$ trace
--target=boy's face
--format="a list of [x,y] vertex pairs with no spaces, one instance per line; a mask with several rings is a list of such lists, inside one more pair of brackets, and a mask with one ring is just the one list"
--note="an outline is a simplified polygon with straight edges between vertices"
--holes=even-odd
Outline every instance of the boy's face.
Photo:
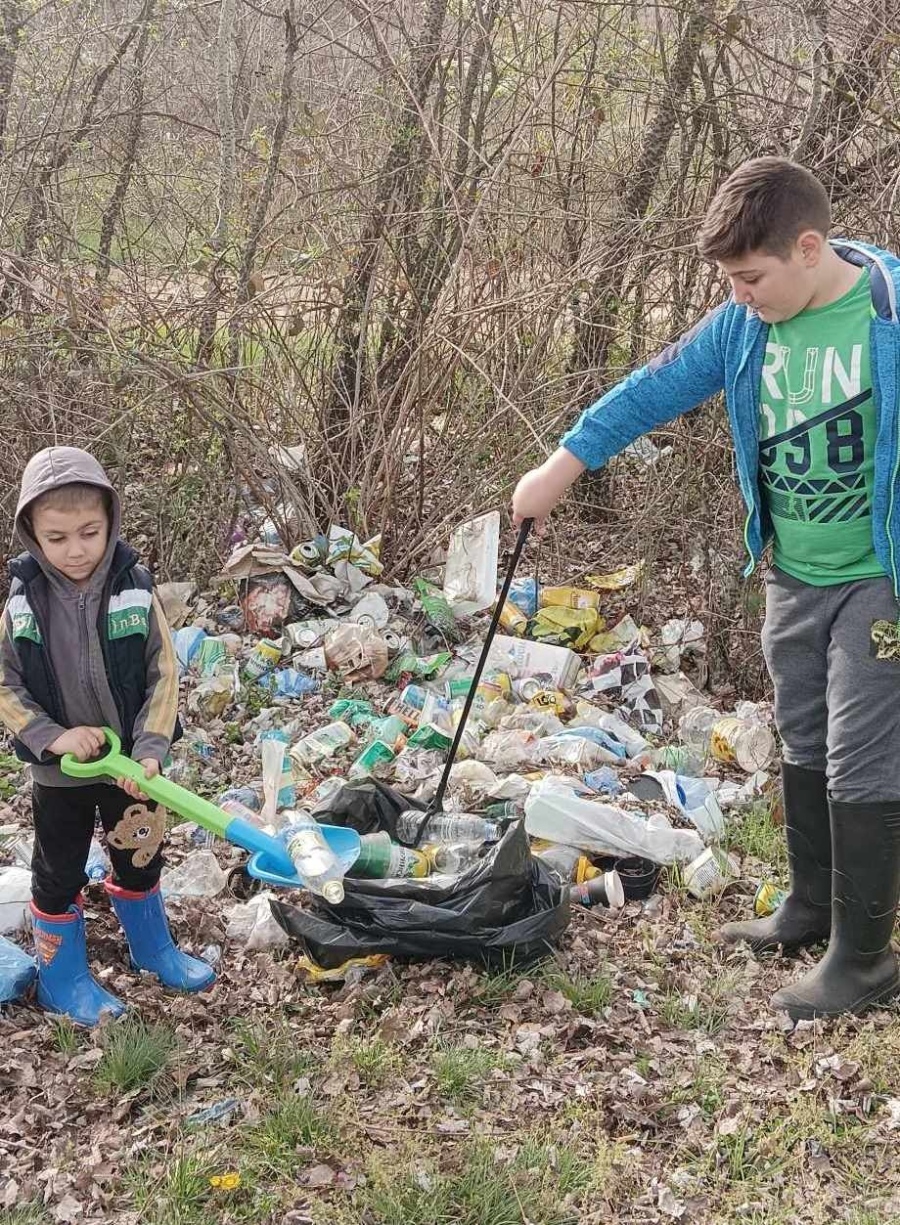
[[109,537],[109,522],[103,499],[99,496],[96,501],[72,509],[62,510],[47,506],[35,508],[32,517],[33,534],[49,562],[67,578],[79,585],[86,583],[104,557]]
[[735,300],[752,308],[764,323],[771,324],[789,320],[806,308],[816,296],[825,238],[814,231],[807,231],[799,236],[787,256],[783,257],[759,251],[751,252],[733,259],[718,261],[718,266],[729,278]]

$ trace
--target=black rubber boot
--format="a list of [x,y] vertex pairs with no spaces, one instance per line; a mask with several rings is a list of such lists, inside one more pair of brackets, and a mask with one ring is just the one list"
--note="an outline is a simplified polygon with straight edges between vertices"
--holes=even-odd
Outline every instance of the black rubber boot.
[[900,970],[890,943],[900,891],[900,800],[867,804],[830,803],[834,870],[833,875],[832,932],[828,950],[819,965],[796,984],[774,993],[772,1007],[786,1011],[794,1020],[861,1012],[900,993]]
[[832,851],[826,773],[783,763],[782,770],[786,837],[791,879],[791,892],[774,914],[762,919],[724,924],[719,933],[721,939],[728,943],[746,942],[756,954],[774,951],[780,946],[788,953],[829,938],[831,925],[832,883]]

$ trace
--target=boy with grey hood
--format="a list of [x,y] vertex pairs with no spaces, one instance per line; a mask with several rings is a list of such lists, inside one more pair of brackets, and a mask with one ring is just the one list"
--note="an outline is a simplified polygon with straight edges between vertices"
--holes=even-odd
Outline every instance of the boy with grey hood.
[[215,981],[212,967],[181,952],[172,940],[159,889],[165,817],[130,780],[87,784],[62,773],[58,761],[66,752],[85,762],[105,748],[104,725],[119,733],[125,751],[141,764],[148,779],[159,772],[173,739],[180,734],[177,717],[178,675],[174,647],[149,573],[119,536],[121,502],[101,466],[90,454],[74,447],[50,447],[36,454],[25,468],[16,512],[15,531],[27,550],[10,563],[11,587],[0,630],[0,718],[13,735],[17,755],[32,765],[34,840],[31,911],[39,970],[37,996],[40,1006],[90,1027],[105,1014],[120,1015],[126,1006],[94,980],[88,967],[81,890],[87,880],[84,869],[98,813],[105,831],[114,874],[105,887],[126,935],[133,965],[154,973],[164,985],[183,991],[199,991]]

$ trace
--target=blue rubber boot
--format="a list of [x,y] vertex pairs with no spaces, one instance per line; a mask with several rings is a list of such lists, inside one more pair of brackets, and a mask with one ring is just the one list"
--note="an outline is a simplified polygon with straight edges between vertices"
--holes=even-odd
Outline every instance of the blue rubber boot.
[[183,992],[197,992],[209,987],[216,979],[215,971],[205,962],[181,952],[174,943],[170,932],[159,885],[147,892],[130,891],[107,880],[105,887],[114,910],[125,932],[133,966],[154,973],[164,986]]
[[88,968],[84,917],[79,898],[64,914],[46,914],[31,903],[32,922],[38,965],[37,1002],[41,1008],[53,1013],[65,1015],[78,1025],[92,1028],[106,1016],[118,1017],[126,1011],[124,1003],[97,983]]

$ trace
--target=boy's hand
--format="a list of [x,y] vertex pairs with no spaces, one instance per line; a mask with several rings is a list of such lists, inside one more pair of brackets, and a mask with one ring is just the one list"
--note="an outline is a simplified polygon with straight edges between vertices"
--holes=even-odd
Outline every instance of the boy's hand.
[[512,515],[514,524],[519,527],[525,519],[532,518],[537,535],[542,535],[545,529],[545,521],[554,507],[569,487],[584,470],[585,465],[564,447],[559,449],[542,465],[526,473],[519,481],[513,494]]
[[[146,801],[149,797],[141,791],[138,783],[131,779],[123,777],[116,780],[118,786],[135,799]],[[147,780],[160,774],[160,762],[154,758],[146,758],[139,761]]]
[[80,762],[85,762],[97,756],[106,745],[106,738],[102,728],[87,726],[79,726],[66,731],[48,746],[48,751],[61,757],[68,752]]

